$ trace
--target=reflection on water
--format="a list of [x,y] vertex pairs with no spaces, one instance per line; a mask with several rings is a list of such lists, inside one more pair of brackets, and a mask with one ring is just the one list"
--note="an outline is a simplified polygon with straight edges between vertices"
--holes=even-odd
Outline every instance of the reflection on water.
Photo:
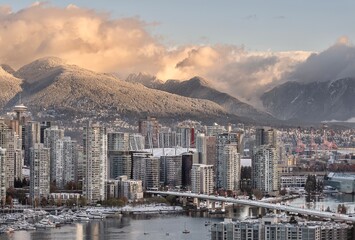
[[[228,208],[225,215],[211,214],[204,212],[194,212],[183,215],[160,215],[156,216],[144,215],[134,215],[130,217],[124,217],[117,219],[106,219],[102,221],[93,221],[86,223],[78,223],[71,225],[65,225],[60,228],[32,231],[20,231],[8,235],[4,234],[0,235],[0,240],[59,240],[82,239],[87,240],[92,239],[99,240],[103,239],[136,240],[179,239],[187,239],[191,240],[210,239],[210,226],[205,226],[206,221],[215,222],[220,222],[225,217],[237,219],[245,219],[250,212],[256,217],[257,209],[246,206],[235,205],[233,208]],[[313,209],[324,210],[329,206],[332,211],[336,211],[338,204],[343,203],[347,208],[349,213],[355,213],[355,195],[340,194],[339,195],[329,196],[322,198],[316,198],[315,202],[307,203],[305,197],[288,201],[288,204],[294,206]],[[182,234],[185,226],[191,232],[188,234]]]
[[[223,220],[217,217],[209,218],[193,217],[181,215],[168,215],[166,216],[160,215],[155,217],[138,216],[128,217],[123,217],[119,219],[108,219],[101,221],[93,221],[86,223],[78,223],[71,225],[65,225],[60,228],[32,231],[20,231],[10,234],[4,234],[0,235],[0,240],[6,240],[10,239],[15,240],[58,240],[83,239],[87,240],[92,239],[99,240],[103,239],[146,240],[169,239],[189,239],[193,240],[208,239],[210,238],[210,226],[205,226],[205,221],[217,222]],[[182,233],[185,227],[191,232],[187,235]]]
[[329,207],[329,208],[332,212],[336,212],[339,204],[343,204],[345,205],[347,209],[347,213],[354,213],[355,211],[355,196],[351,194],[335,194],[333,195],[327,195],[323,197],[314,197],[313,201],[309,202],[306,201],[306,196],[302,196],[301,198],[290,200],[288,203],[293,206],[310,209],[314,209],[324,211]]

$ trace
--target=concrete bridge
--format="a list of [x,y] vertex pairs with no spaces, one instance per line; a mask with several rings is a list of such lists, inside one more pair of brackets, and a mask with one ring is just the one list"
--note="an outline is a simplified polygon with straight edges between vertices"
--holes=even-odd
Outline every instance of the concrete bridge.
[[350,215],[327,212],[316,210],[307,209],[285,205],[270,203],[261,201],[237,199],[229,197],[217,196],[192,193],[181,192],[161,191],[147,191],[147,193],[162,195],[171,195],[179,197],[187,198],[200,199],[212,201],[217,202],[226,202],[244,205],[257,207],[261,209],[263,208],[268,209],[296,213],[308,216],[312,216],[316,217],[336,220],[355,223],[355,215]]

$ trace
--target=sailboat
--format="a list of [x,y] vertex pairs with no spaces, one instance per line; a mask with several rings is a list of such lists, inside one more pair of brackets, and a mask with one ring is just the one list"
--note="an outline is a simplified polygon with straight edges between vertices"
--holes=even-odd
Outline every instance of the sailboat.
[[185,226],[183,231],[181,232],[184,234],[189,234],[190,232],[186,227],[186,222],[185,225],[183,226]]

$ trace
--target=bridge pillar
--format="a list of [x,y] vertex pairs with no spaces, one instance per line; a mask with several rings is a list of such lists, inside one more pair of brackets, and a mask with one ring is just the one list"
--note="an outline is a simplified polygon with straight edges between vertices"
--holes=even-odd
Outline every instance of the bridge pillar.
[[206,206],[208,210],[210,207],[210,200],[206,200]]
[[193,200],[194,206],[196,206],[197,209],[200,209],[200,200],[198,198],[194,198]]
[[187,203],[187,197],[182,197],[182,203],[183,207],[186,207]]
[[225,212],[225,202],[221,202],[221,211],[224,212]]
[[211,203],[212,207],[211,205],[212,211],[215,211],[215,207],[216,209],[215,204],[216,204],[215,201],[212,201],[212,205]]
[[249,217],[253,217],[253,211],[252,207],[249,206],[248,209],[248,215]]
[[262,207],[258,207],[258,217],[262,217],[263,216],[263,212],[262,214],[263,211],[263,208]]

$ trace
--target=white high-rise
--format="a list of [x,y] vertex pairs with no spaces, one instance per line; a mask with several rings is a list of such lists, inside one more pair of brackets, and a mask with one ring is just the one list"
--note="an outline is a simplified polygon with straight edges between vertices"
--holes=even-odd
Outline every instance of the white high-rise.
[[56,152],[55,155],[55,164],[56,164],[55,168],[56,172],[55,173],[56,185],[62,189],[67,183],[72,182],[77,182],[77,165],[78,157],[77,142],[73,140],[69,137],[64,137],[64,138],[57,140],[55,144],[55,148]]
[[261,145],[254,150],[252,161],[252,176],[253,188],[258,189],[265,193],[276,191],[279,189],[279,181],[277,167],[278,169],[278,156],[275,148],[270,145]]
[[216,184],[217,188],[226,188],[224,180],[225,178],[226,172],[225,155],[225,146],[231,144],[238,146],[238,135],[235,133],[225,133],[221,134],[218,134],[216,140],[216,159],[217,157],[216,166]]
[[107,137],[106,128],[98,124],[94,124],[90,122],[83,128],[83,158],[85,170],[84,172],[83,189],[83,194],[87,199],[88,203],[95,203],[98,201],[106,200],[106,186],[108,166],[107,163]]
[[5,203],[6,197],[6,192],[5,175],[6,169],[5,164],[6,154],[6,150],[0,147],[0,202],[1,200],[4,204]]
[[224,149],[222,157],[222,168],[221,168],[223,173],[222,176],[221,187],[226,190],[239,190],[240,188],[239,186],[241,170],[240,159],[240,155],[238,152],[237,144],[229,144],[224,146]]
[[[44,130],[44,145],[45,147],[50,149],[50,178],[51,182],[55,181],[57,186],[59,187],[63,187],[62,184],[62,164],[61,162],[57,163],[57,159],[56,155],[58,152],[56,148],[56,142],[64,137],[64,130],[59,128],[57,127],[59,126],[53,126]],[[59,178],[57,181],[57,177]]]
[[198,164],[194,164],[192,165],[191,176],[191,192],[194,193],[209,194],[213,193],[214,184],[213,180],[214,174],[213,169],[213,165]]
[[42,198],[47,198],[50,192],[50,148],[45,148],[43,144],[37,143],[30,148],[30,189],[30,197],[33,205],[38,206]]

